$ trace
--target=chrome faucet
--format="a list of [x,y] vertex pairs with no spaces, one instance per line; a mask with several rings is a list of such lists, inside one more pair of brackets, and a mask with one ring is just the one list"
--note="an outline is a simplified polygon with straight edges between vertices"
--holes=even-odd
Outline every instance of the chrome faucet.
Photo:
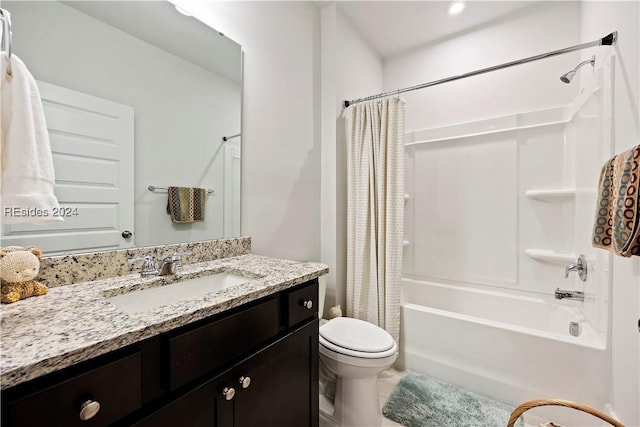
[[575,291],[561,290],[558,288],[556,288],[555,293],[555,299],[561,300],[564,299],[575,300],[580,301],[584,301],[584,292],[579,291]]
[[182,273],[182,255],[191,255],[191,252],[174,252],[171,256],[164,258],[159,268],[156,267],[151,255],[146,255],[141,257],[130,259],[129,263],[133,264],[142,261],[144,262],[143,269],[140,271],[141,277],[152,277],[160,275],[162,276],[167,275],[173,275],[177,277],[180,277]]
[[173,275],[179,278],[182,274],[182,256],[187,255],[191,255],[191,252],[175,252],[170,256],[164,258],[160,266],[159,271],[159,275]]
[[128,263],[133,264],[140,261],[144,262],[143,268],[140,272],[141,277],[152,277],[158,275],[158,271],[155,266],[155,264],[151,256],[152,255],[146,255],[141,257],[130,259]]
[[569,275],[571,271],[577,271],[580,279],[583,282],[587,280],[588,269],[587,264],[587,259],[585,255],[581,254],[575,263],[570,264],[565,267],[565,280]]

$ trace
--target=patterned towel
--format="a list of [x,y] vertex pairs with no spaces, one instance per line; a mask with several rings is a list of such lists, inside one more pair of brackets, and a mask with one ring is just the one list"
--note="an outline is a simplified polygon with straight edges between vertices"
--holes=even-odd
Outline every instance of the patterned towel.
[[167,213],[171,215],[171,218],[174,223],[184,223],[203,222],[205,217],[206,198],[207,190],[202,188],[180,187],[170,187],[168,189],[168,194]]
[[598,202],[592,240],[592,246],[609,250],[620,256],[629,257],[633,255],[640,256],[640,198],[637,194],[640,190],[640,144],[608,160],[602,168],[600,176]]

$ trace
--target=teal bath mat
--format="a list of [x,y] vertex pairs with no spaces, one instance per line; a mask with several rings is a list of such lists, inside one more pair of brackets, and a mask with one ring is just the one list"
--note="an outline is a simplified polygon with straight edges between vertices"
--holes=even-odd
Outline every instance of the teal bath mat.
[[[505,427],[514,408],[484,396],[473,393],[455,386],[415,372],[408,372],[400,381],[391,394],[382,411],[384,416],[407,427]],[[518,420],[516,426],[522,427],[522,421]]]

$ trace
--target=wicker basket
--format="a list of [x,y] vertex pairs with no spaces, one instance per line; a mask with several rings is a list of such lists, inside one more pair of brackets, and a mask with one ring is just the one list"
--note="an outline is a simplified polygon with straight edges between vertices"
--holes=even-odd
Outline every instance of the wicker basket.
[[616,427],[625,427],[623,424],[600,411],[586,405],[570,401],[558,399],[538,399],[525,402],[519,405],[511,414],[507,427],[513,427],[518,418],[526,411],[533,408],[543,406],[561,406],[571,408],[585,412],[601,419]]

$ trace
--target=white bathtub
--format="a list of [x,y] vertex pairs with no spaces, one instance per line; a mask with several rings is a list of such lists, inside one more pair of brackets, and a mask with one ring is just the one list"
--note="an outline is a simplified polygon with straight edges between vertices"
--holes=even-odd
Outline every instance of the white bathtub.
[[[584,403],[602,410],[607,402],[609,383],[607,351],[605,343],[601,342],[591,326],[581,314],[580,304],[511,294],[499,291],[481,290],[406,279],[402,281],[400,364],[406,368],[424,373],[515,406],[528,399],[556,397]],[[586,417],[567,409],[535,409],[537,415],[564,425],[600,425],[597,419]],[[582,332],[578,337],[569,335],[569,322],[580,322]]]

